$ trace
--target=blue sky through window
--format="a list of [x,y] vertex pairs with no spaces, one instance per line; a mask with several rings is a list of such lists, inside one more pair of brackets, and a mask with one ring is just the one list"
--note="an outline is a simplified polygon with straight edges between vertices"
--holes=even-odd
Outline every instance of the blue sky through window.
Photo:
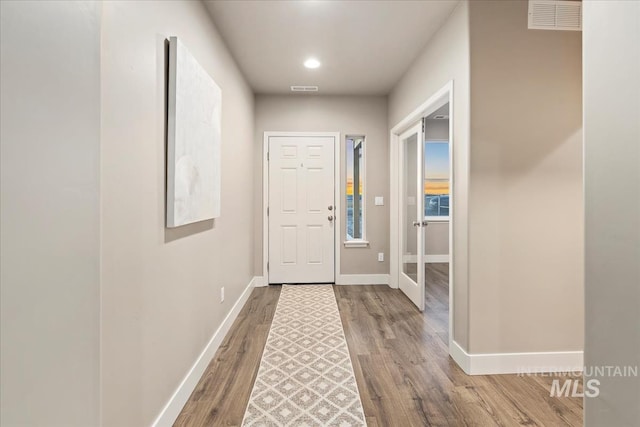
[[442,179],[449,180],[449,144],[446,142],[426,142],[425,145],[424,155],[425,159],[425,180],[438,180]]

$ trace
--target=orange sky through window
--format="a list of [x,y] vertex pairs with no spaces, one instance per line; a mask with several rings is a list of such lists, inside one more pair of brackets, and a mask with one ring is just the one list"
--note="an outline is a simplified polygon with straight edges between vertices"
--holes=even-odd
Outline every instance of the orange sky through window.
[[449,194],[449,181],[440,182],[426,181],[424,184],[424,194],[438,195]]
[[[346,194],[349,195],[353,195],[353,180],[349,178],[348,180],[347,178],[347,185]],[[359,194],[362,194],[363,187],[362,184],[364,183],[360,182],[360,190]]]
[[[448,181],[443,182],[439,182],[427,181],[424,185],[424,193],[427,194],[438,195],[449,194],[449,185]],[[348,178],[347,182],[346,195],[353,195],[353,181]],[[362,183],[360,183],[360,194],[362,194]]]

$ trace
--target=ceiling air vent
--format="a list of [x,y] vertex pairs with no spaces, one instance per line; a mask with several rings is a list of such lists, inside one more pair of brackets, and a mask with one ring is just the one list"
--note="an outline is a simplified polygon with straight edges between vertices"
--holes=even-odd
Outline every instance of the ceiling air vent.
[[528,25],[528,29],[559,30],[566,30],[581,31],[582,23],[582,2],[575,1],[529,0]]
[[290,87],[292,92],[318,92],[318,86],[302,86],[298,85],[296,86],[292,86]]

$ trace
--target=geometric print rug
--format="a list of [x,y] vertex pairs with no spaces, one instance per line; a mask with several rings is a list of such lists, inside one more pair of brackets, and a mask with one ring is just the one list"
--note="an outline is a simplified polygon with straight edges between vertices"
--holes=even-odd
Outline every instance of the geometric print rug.
[[258,372],[244,417],[242,425],[254,427],[281,426],[311,427],[338,426],[345,427],[366,426],[363,410],[332,285],[283,285]]

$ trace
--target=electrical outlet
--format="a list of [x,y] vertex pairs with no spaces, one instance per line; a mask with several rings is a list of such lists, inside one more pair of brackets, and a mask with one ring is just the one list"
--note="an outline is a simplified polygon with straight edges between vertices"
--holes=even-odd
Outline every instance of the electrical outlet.
[[221,289],[220,297],[220,301],[221,303],[224,302],[225,296],[225,289],[223,286]]
[[384,253],[382,252],[380,253],[378,253],[378,260],[379,262],[383,262],[384,260]]

